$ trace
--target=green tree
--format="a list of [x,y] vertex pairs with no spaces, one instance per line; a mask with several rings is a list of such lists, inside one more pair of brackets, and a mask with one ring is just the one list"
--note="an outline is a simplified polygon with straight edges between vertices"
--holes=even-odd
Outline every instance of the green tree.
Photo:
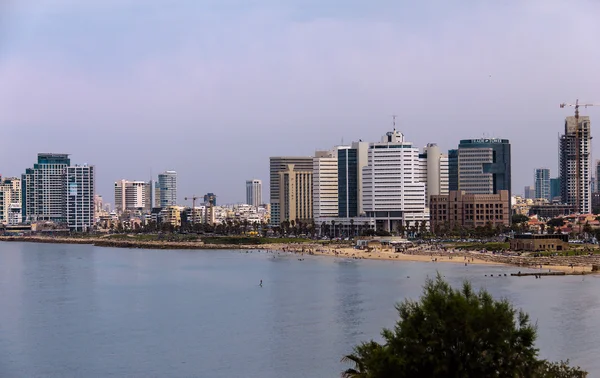
[[424,287],[423,297],[418,302],[406,300],[396,306],[400,317],[393,330],[384,329],[382,333],[384,344],[372,341],[355,346],[353,353],[342,360],[355,365],[341,374],[347,378],[402,378],[406,377],[441,378],[466,377],[573,378],[586,377],[587,373],[577,368],[569,367],[568,362],[552,363],[538,359],[538,351],[535,347],[536,327],[531,324],[527,314],[517,310],[506,300],[494,300],[490,294],[483,289],[476,293],[467,281],[460,290],[453,289],[438,275],[435,280],[428,279]]
[[511,220],[513,224],[517,224],[524,223],[529,221],[529,217],[525,215],[519,214],[514,214]]

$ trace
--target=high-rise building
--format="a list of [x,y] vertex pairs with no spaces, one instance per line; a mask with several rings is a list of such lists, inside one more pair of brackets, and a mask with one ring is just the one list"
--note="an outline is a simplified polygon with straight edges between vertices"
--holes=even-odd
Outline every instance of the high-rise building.
[[595,171],[596,175],[595,174],[596,183],[595,188],[597,192],[600,192],[600,160],[597,160],[596,163]]
[[[271,216],[271,225],[278,226],[286,219],[282,214],[282,206],[281,202],[283,197],[283,187],[281,187],[281,180],[280,173],[289,171],[289,166],[292,165],[295,172],[309,172],[312,177],[313,164],[312,157],[270,157],[270,194]],[[311,189],[311,198],[312,196],[312,187]],[[312,204],[312,197],[310,201]]]
[[419,156],[419,180],[425,184],[426,192],[425,202],[428,207],[430,195],[444,195],[448,194],[449,179],[448,164],[448,156],[441,153],[437,144],[431,143],[425,147],[423,151]]
[[419,180],[419,150],[409,142],[405,141],[404,135],[396,129],[384,135],[380,142],[370,143],[368,153],[368,164],[363,170],[363,205],[366,215],[374,219],[376,228],[390,232],[394,232],[407,223],[428,221],[428,217],[425,211],[425,184]]
[[148,196],[151,194],[150,183],[142,181],[133,181],[121,180],[116,182],[115,183],[115,209],[118,213],[126,211],[147,211],[151,209],[151,198]]
[[313,161],[313,175],[312,179],[313,185],[312,193],[313,199],[313,214],[315,222],[320,225],[324,218],[334,218],[338,216],[338,148],[335,148],[330,151],[316,151]]
[[525,186],[524,189],[524,198],[527,199],[535,199],[536,197],[536,191],[534,186]]
[[94,167],[86,165],[71,166],[68,154],[40,153],[36,164],[31,169],[27,169],[21,180],[22,190],[22,213],[25,221],[34,222],[41,222],[46,221],[67,225],[71,231],[88,231],[94,226],[94,198],[95,194]]
[[452,149],[448,151],[448,191],[458,191],[458,149]]
[[534,179],[535,185],[535,192],[536,198],[540,198],[545,199],[549,201],[551,200],[550,175],[550,170],[546,168],[539,168],[535,170],[535,175]]
[[573,115],[565,118],[565,133],[559,137],[559,146],[561,186],[561,195],[563,203],[575,206],[577,212],[583,213],[587,213],[591,212],[591,194],[590,190],[591,168],[590,162],[591,148],[591,128],[589,116],[579,116],[579,123]]
[[368,153],[369,143],[360,141],[358,142],[353,142],[350,148],[340,148],[338,151],[338,214],[340,218],[353,218],[364,214],[362,198],[363,194],[363,168],[367,166],[368,162]]
[[48,221],[61,224],[66,222],[66,168],[70,166],[69,154],[39,153],[36,164],[22,175],[22,212],[24,220],[29,222]]
[[15,224],[20,223],[21,208],[22,204],[21,197],[22,197],[21,180],[17,178],[0,178],[0,224]]
[[164,208],[177,205],[177,173],[174,171],[167,171],[158,175],[158,182],[160,198],[160,207]]
[[66,214],[66,220],[70,230],[77,232],[85,232],[91,230],[94,225],[95,205],[94,201],[95,193],[95,183],[94,166],[82,165],[70,166],[66,168]]
[[257,179],[251,180],[246,180],[246,203],[255,207],[262,205],[262,181]]
[[484,139],[473,139],[461,140],[458,149],[458,190],[473,194],[496,194],[501,190],[509,190],[509,198],[511,194],[511,152],[509,140],[493,138],[491,139],[486,138]]
[[213,193],[208,193],[203,196],[204,204],[207,206],[216,206],[217,204],[217,196]]
[[297,221],[307,222],[313,220],[313,208],[312,204],[313,194],[312,190],[313,188],[312,182],[313,174],[312,170],[306,171],[296,170],[294,164],[288,164],[287,169],[279,171],[279,178],[280,196],[279,200],[280,210],[280,221]]
[[561,200],[561,179],[562,178],[559,177],[555,178],[551,178],[550,181],[550,196],[552,201]]

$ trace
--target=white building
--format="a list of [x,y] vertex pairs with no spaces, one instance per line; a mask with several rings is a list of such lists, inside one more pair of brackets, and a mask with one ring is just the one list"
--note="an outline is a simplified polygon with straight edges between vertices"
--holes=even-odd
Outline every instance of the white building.
[[320,224],[323,218],[334,218],[338,216],[338,148],[335,148],[330,151],[317,151],[313,159],[313,215],[315,223]]
[[425,184],[419,179],[419,150],[409,142],[405,141],[404,136],[401,132],[395,130],[387,133],[379,143],[370,143],[368,154],[368,166],[363,169],[363,205],[366,215],[375,219],[376,228],[392,232],[398,231],[400,225],[406,226],[406,222],[412,225],[416,222],[428,221],[428,215],[425,208]]
[[66,168],[66,180],[67,184],[66,201],[66,219],[68,226],[71,231],[82,232],[88,231],[94,226],[95,205],[94,201],[95,193],[95,183],[94,166],[82,165],[77,165]]
[[576,206],[577,212],[583,213],[587,213],[591,212],[591,193],[590,189],[591,173],[591,124],[589,116],[579,116],[578,118],[570,116],[565,118],[565,133],[560,137],[559,146],[560,161],[559,165],[561,180],[561,197],[563,203]]
[[261,206],[262,202],[262,181],[257,179],[251,180],[246,180],[246,203],[255,207]]
[[0,223],[5,224],[15,224],[20,223],[20,217],[18,221],[14,217],[15,208],[21,210],[21,180],[17,178],[6,178],[4,179],[0,178]]
[[447,195],[449,187],[449,178],[448,155],[442,154],[437,144],[430,143],[425,147],[423,151],[419,156],[419,180],[425,184],[426,195],[425,200],[426,206],[429,206],[429,200],[431,195]]
[[150,210],[152,206],[151,189],[150,184],[143,181],[135,181],[122,180],[115,182],[115,209],[119,214],[125,211]]

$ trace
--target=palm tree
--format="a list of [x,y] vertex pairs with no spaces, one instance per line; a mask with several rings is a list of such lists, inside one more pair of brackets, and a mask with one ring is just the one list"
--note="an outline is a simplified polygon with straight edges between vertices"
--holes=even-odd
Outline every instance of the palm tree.
[[354,229],[354,219],[350,219],[350,231],[351,235],[349,236],[353,237],[355,236]]
[[333,230],[333,238],[335,238],[336,237],[335,220],[332,220],[331,223]]

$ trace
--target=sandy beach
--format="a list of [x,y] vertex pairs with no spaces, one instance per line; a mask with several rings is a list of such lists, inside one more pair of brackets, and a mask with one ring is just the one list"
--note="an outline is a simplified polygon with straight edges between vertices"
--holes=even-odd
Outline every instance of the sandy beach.
[[600,255],[560,256],[548,256],[540,257],[494,254],[489,252],[483,253],[476,251],[463,251],[439,246],[425,245],[409,248],[402,252],[395,252],[393,248],[385,247],[376,248],[370,251],[352,248],[347,244],[326,244],[308,243],[286,244],[282,243],[251,245],[206,244],[200,241],[159,241],[155,240],[143,241],[133,239],[129,240],[110,240],[106,238],[41,237],[37,236],[16,237],[2,236],[0,241],[15,241],[44,243],[89,244],[104,247],[125,248],[166,249],[208,250],[219,249],[280,251],[290,253],[354,259],[368,259],[394,261],[403,261],[486,265],[504,265],[535,269],[542,271],[560,271],[570,274],[585,274],[592,273],[592,265],[600,265]]

